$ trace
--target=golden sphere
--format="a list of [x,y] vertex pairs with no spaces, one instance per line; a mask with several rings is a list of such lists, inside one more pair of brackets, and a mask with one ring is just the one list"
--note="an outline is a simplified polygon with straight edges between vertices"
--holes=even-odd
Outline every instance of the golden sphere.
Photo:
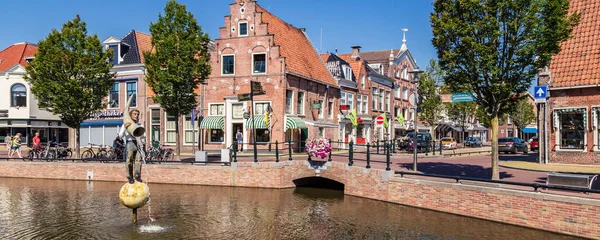
[[127,183],[124,184],[120,191],[119,196],[121,203],[127,207],[133,209],[139,208],[143,206],[148,202],[150,194],[148,185],[145,183],[136,181],[133,184]]

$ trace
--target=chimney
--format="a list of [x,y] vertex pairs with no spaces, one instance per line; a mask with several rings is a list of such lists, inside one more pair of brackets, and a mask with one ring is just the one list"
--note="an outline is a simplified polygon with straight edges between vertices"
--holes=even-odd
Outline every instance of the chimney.
[[352,50],[352,57],[354,58],[358,58],[360,57],[359,52],[360,54],[360,48],[362,47],[358,46],[351,46]]
[[301,28],[299,29],[303,32],[306,32],[306,28]]

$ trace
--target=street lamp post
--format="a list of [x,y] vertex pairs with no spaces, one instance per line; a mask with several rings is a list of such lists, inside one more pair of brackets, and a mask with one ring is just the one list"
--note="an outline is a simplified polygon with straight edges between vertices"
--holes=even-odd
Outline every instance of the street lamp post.
[[420,76],[424,71],[419,70],[418,67],[417,68],[410,71],[408,72],[413,75],[413,80],[415,83],[415,93],[413,94],[414,98],[414,104],[415,104],[413,120],[414,120],[413,144],[413,171],[417,171],[417,156],[418,134],[418,122],[417,124],[418,118],[417,113],[420,100],[419,99],[418,93],[419,81]]

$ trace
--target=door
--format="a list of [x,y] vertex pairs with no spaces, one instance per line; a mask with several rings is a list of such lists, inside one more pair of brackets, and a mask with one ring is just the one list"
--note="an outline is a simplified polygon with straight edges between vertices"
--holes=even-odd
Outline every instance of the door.
[[304,152],[305,151],[304,147],[305,148],[306,141],[308,138],[308,128],[304,128],[300,129],[300,152]]
[[159,147],[160,141],[160,125],[153,125],[152,128],[151,132],[151,136],[152,146],[156,148]]
[[[243,130],[243,123],[232,123],[232,133],[233,131],[232,138],[232,143],[235,142],[237,142],[236,136],[239,128],[243,135],[244,131]],[[239,149],[239,146],[238,147]]]

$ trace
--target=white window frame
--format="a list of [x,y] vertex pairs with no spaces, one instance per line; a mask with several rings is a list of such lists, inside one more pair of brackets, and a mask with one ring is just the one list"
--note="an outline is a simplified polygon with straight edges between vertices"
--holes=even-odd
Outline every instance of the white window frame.
[[390,112],[391,102],[391,92],[389,91],[385,91],[386,97],[385,95],[386,101],[386,111],[389,112]]
[[372,87],[371,91],[372,97],[372,103],[371,101],[372,106],[372,110],[375,111],[377,110],[378,103],[377,102],[377,98],[378,92],[376,87]]
[[[225,116],[226,114],[225,103],[223,102],[218,102],[214,103],[209,103],[208,110],[208,116]],[[217,114],[213,115],[211,110],[213,105],[222,105],[223,107],[223,114]]]
[[139,106],[138,97],[138,85],[137,81],[130,81],[125,83],[125,95],[127,99],[127,101],[129,100],[128,91],[129,93],[128,86],[130,83],[134,83],[135,85],[135,93],[133,95],[135,96],[134,99],[136,106],[129,107],[132,108],[137,108],[138,104]]
[[260,115],[264,114],[264,112],[262,113],[256,113],[256,108],[257,110],[256,106],[259,104],[261,104],[261,105],[265,103],[269,103],[267,104],[272,107],[273,105],[272,106],[272,101],[254,101],[254,105],[252,109],[253,113],[255,114],[253,115],[257,115],[261,114]]
[[362,112],[362,96],[364,95],[358,94],[357,97],[357,113],[361,114]]
[[404,68],[402,71],[402,78],[406,80],[410,80],[409,77],[408,72],[408,68]]
[[394,97],[400,99],[401,97],[401,89],[399,85],[395,85],[394,88]]
[[365,75],[362,75],[361,80],[361,86],[362,90],[365,90],[365,77],[366,79]]
[[[294,112],[294,95],[295,95],[293,89],[286,89],[286,100],[285,105],[286,103],[285,113],[288,114],[293,114]],[[287,93],[290,92],[291,92],[290,107],[289,105],[290,112],[287,111]]]
[[[263,75],[267,73],[267,53],[265,52],[257,52],[252,54],[251,70],[251,74],[254,75]],[[259,55],[260,54],[264,54],[265,56],[265,71],[263,72],[254,72],[254,59],[255,55]]]
[[[238,35],[239,37],[248,36],[249,32],[249,25],[247,21],[242,21],[238,22]],[[244,35],[241,34],[241,24],[246,24],[246,34]]]
[[408,88],[404,87],[402,89],[402,99],[404,100],[408,100]]
[[[188,115],[185,115],[183,120],[184,124],[184,131],[183,138],[184,146],[190,146],[194,144],[195,142],[196,144],[199,142],[197,142],[199,135],[199,129],[192,125],[191,120],[191,115],[189,122],[187,119]],[[192,142],[187,142],[186,139],[186,135],[189,133],[187,132],[192,132],[194,140],[193,138]],[[196,121],[197,120],[194,120],[194,124],[197,124]]]
[[[168,116],[169,116],[167,112],[165,110],[164,116],[165,114],[165,127],[164,144],[167,145],[172,145],[170,146],[176,145],[177,141],[176,127],[172,128],[168,128],[170,122]],[[175,141],[173,142],[169,142],[169,132],[175,132]],[[177,117],[176,118],[175,124],[178,124]]]
[[318,118],[320,119],[324,119],[325,105],[324,101],[322,100],[318,100],[318,102],[320,102],[321,107],[319,112],[318,114]]
[[384,90],[380,88],[379,91],[379,104],[378,108],[380,111],[384,111],[385,107],[385,103],[384,101],[385,95]]
[[352,78],[352,68],[348,66],[344,66],[343,69],[344,67],[344,72],[345,78],[346,80],[350,80],[351,82]]
[[352,93],[348,92],[347,95],[347,100],[349,107],[350,105],[349,111],[355,110],[354,109],[354,93]]
[[368,114],[368,110],[369,102],[368,95],[363,95],[363,114]]
[[335,112],[334,110],[335,104],[334,102],[330,100],[328,103],[329,119],[333,119],[334,117],[334,112]]
[[598,116],[600,113],[600,105],[592,105],[590,109],[591,118],[590,123],[592,131],[594,138],[594,143],[595,147],[591,147],[593,151],[600,151],[599,140],[600,142],[599,135],[600,134],[599,121],[600,117]]
[[[117,107],[111,107],[111,101],[113,100],[111,96],[112,88],[111,86],[111,90],[109,92],[108,100],[108,104],[107,109],[119,109],[120,107],[120,92],[121,94],[120,87],[121,86],[120,82],[116,81],[114,81],[113,84],[114,87],[114,84],[117,84],[118,88],[117,89],[117,103],[118,101]],[[136,94],[137,96],[137,93]]]
[[[235,54],[222,54],[221,57],[221,62],[220,66],[221,70],[221,76],[231,76],[235,75],[236,69],[235,65],[236,63],[236,59]],[[228,57],[226,56],[233,56],[234,63],[233,66],[233,73],[227,73],[229,74],[224,73],[224,57]]]
[[297,105],[297,107],[299,106],[301,111],[297,111],[297,114],[300,115],[304,115],[305,113],[305,96],[306,96],[305,92],[301,91],[299,91],[297,92],[296,101],[300,100],[299,99],[300,93],[302,93],[302,100],[300,105]]
[[[565,152],[587,152],[588,146],[587,147],[588,142],[587,138],[588,132],[588,125],[590,121],[588,121],[589,115],[588,113],[590,109],[586,106],[575,106],[577,107],[572,107],[554,108],[552,113],[555,123],[555,131],[556,135],[555,140],[555,145],[556,151]],[[583,143],[584,149],[562,149],[560,141],[562,140],[561,133],[560,113],[556,115],[556,111],[563,109],[585,109],[584,118],[585,123],[584,130]]]
[[340,105],[347,105],[347,96],[346,92],[342,91],[341,90],[340,99]]

